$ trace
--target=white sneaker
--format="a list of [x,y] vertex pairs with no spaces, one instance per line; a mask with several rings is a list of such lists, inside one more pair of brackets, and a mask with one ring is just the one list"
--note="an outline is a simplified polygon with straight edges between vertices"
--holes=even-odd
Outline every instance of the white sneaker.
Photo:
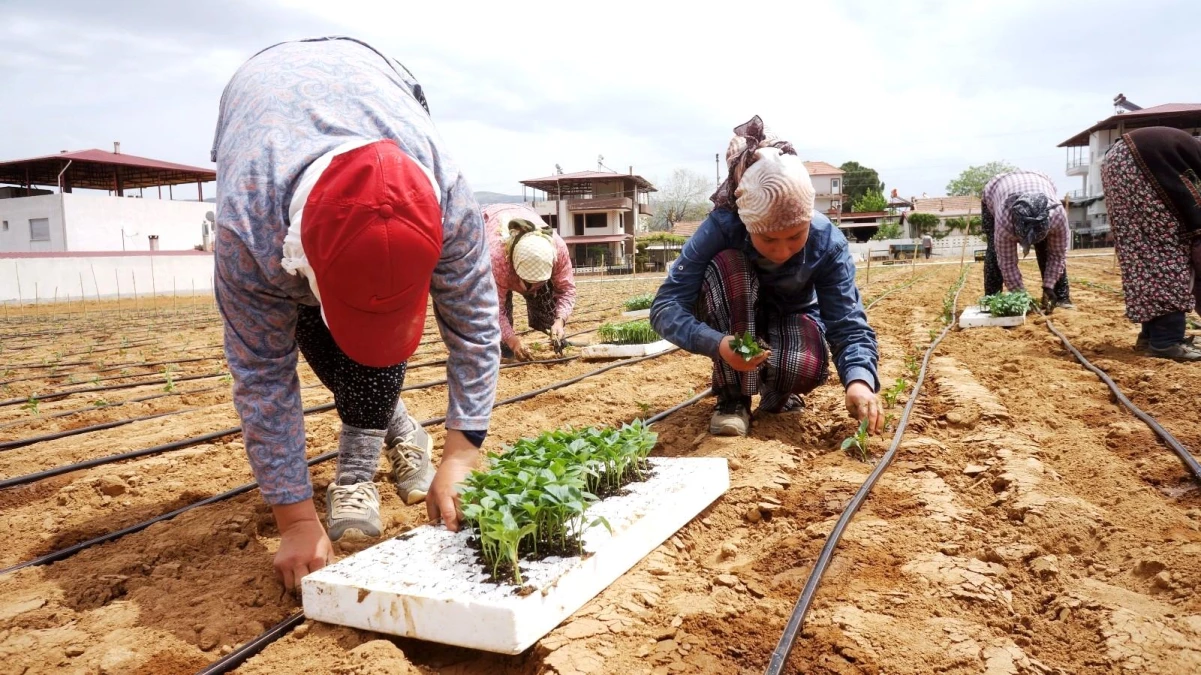
[[415,422],[415,430],[408,438],[399,438],[384,447],[384,453],[390,464],[389,474],[395,482],[398,494],[404,503],[408,505],[416,504],[424,500],[428,492],[434,473],[431,458],[433,443],[425,429]]
[[348,530],[355,529],[365,536],[372,537],[380,536],[382,529],[380,514],[380,498],[375,484],[370,482],[347,485],[329,484],[327,491],[327,531],[329,538],[333,541],[340,539]]

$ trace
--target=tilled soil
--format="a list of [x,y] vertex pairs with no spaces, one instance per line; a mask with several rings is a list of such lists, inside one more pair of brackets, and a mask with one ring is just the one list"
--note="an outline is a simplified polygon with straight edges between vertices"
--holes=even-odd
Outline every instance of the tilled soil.
[[[1138,420],[1113,404],[1104,385],[1072,359],[1036,316],[1019,328],[952,331],[938,349],[897,458],[847,530],[793,653],[788,672],[883,673],[1197,672],[1201,667],[1201,498],[1172,454]],[[871,467],[837,448],[853,428],[834,382],[807,397],[804,413],[757,419],[749,439],[715,439],[706,434],[711,399],[660,422],[660,455],[727,456],[732,468],[730,492],[524,655],[504,657],[306,622],[239,669],[242,673],[761,673],[829,530]],[[0,658],[17,673],[192,673],[300,608],[273,577],[270,558],[279,542],[269,511],[253,490],[50,565],[0,576]],[[144,519],[251,480],[238,436],[161,455],[73,473],[0,493],[2,567]],[[1078,310],[1055,312],[1052,320],[1135,401],[1193,449],[1201,447],[1192,406],[1201,394],[1191,366],[1149,359],[1130,350],[1137,330],[1123,318],[1117,278],[1107,258],[1081,258],[1069,264]],[[675,352],[495,410],[489,444],[493,448],[549,427],[624,422],[682,401],[708,386],[709,361]],[[198,410],[0,452],[0,478],[237,425],[226,391],[171,396],[62,418],[23,423],[0,428],[0,441],[156,412]],[[907,375],[906,359],[920,356],[940,326],[943,298],[959,273],[956,264],[876,269],[861,291],[868,300],[911,281],[915,284],[883,299],[868,315],[881,343],[881,377],[886,386]],[[502,370],[500,399],[587,372],[599,365],[574,362]],[[424,507],[405,507],[390,490],[381,490],[389,536],[424,523]],[[163,337],[157,353],[183,358],[197,345],[220,343],[220,325],[211,317],[185,343]],[[338,421],[332,411],[307,418],[310,455],[335,447]],[[634,284],[581,284],[580,306],[616,306]],[[422,419],[442,414],[446,387],[405,393],[406,402]],[[34,364],[64,349],[44,345],[9,354],[7,347],[45,338],[2,337],[4,359]],[[979,296],[981,283],[978,265],[972,268],[959,306]],[[329,462],[312,469],[318,492],[333,478]],[[408,384],[441,378],[441,367],[413,371]],[[330,395],[319,385],[305,391],[306,406],[326,402]],[[86,394],[53,404],[62,411],[87,406]],[[11,384],[52,391],[56,379]],[[112,392],[133,399],[163,385]],[[417,360],[445,358],[432,342]],[[0,408],[0,424],[22,419],[17,411]],[[344,555],[371,543],[354,540],[338,547]],[[878,458],[888,443],[877,437],[868,450]],[[181,390],[209,386],[201,380],[178,385]],[[302,365],[302,382],[317,383]],[[18,324],[4,334],[33,331]]]

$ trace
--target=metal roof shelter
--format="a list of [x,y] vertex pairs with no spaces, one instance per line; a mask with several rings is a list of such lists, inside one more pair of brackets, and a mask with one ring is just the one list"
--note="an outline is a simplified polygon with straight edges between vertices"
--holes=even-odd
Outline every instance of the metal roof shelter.
[[213,170],[119,153],[119,144],[115,144],[114,152],[92,149],[24,159],[0,162],[0,183],[21,186],[30,194],[34,186],[55,186],[68,193],[74,188],[111,191],[118,196],[123,196],[126,189],[196,184],[198,189],[198,200],[203,201],[203,183],[215,181],[217,173]]
[[594,181],[621,180],[632,182],[636,185],[637,189],[646,192],[658,191],[647,179],[631,173],[625,174],[612,172],[583,171],[520,181],[522,185],[542,191],[553,199],[563,199],[578,196],[591,195]]
[[1101,121],[1061,143],[1057,147],[1073,147],[1088,146],[1090,135],[1095,131],[1120,128],[1124,131],[1142,127],[1163,126],[1178,128],[1192,128],[1201,126],[1201,104],[1165,104],[1148,108],[1142,108],[1127,112],[1121,112]]

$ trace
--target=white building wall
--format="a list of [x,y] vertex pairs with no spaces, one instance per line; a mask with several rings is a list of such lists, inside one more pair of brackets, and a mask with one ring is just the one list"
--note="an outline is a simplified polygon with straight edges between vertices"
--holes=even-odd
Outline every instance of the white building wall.
[[[0,221],[6,221],[8,226],[6,231],[0,222],[0,252],[45,252],[66,250],[59,194],[45,195],[7,199],[0,199]],[[49,222],[50,241],[31,241],[30,219],[48,218]]]
[[154,292],[161,296],[177,293],[179,297],[191,297],[194,288],[197,295],[212,293],[214,260],[212,253],[165,253],[157,254],[86,256],[71,256],[0,258],[0,299],[11,303],[20,299],[28,303],[33,301],[36,288],[38,298],[44,302],[54,299],[65,300],[68,294],[75,301],[83,294],[87,299],[119,297],[132,299],[135,287],[139,296],[147,296]]
[[206,213],[214,208],[213,204],[203,202],[126,198],[79,194],[64,194],[63,199],[68,251],[150,251],[149,235],[159,235],[159,251],[190,250],[202,243],[202,229]]
[[[0,225],[0,252],[123,251],[150,251],[149,235],[159,235],[159,251],[190,250],[202,243],[205,214],[214,208],[214,204],[201,202],[111,197],[102,195],[76,194],[53,194],[0,200],[0,219],[10,223],[7,232]],[[49,220],[50,241],[30,241],[30,219],[45,218]]]

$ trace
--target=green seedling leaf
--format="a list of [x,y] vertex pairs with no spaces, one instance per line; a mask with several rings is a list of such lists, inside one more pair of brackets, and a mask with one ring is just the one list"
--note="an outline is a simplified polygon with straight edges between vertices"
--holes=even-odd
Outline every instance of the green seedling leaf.
[[649,293],[638,295],[631,297],[624,301],[623,306],[626,311],[634,311],[648,309],[652,306],[654,299],[654,294]]
[[1033,305],[1033,299],[1025,290],[1013,292],[1004,292],[982,297],[978,304],[995,317],[1024,316]]
[[597,332],[598,338],[602,344],[646,344],[661,339],[647,320],[637,320],[618,324],[608,323],[603,324]]
[[731,338],[729,344],[731,351],[738,355],[745,361],[751,361],[757,357],[765,351],[763,347],[749,331],[739,336],[735,336]]

